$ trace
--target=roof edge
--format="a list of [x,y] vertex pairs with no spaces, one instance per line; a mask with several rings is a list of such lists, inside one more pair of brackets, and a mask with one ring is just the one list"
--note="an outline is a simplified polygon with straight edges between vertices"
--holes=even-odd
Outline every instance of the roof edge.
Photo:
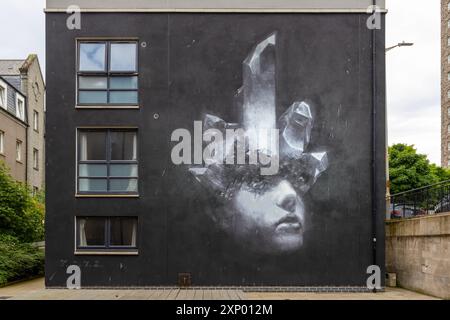
[[[367,12],[372,7],[374,0],[248,0],[244,1],[240,0],[111,0],[107,1],[97,0],[77,0],[76,6],[83,12]],[[67,12],[69,8],[74,8],[74,4],[72,0],[46,0],[46,12]],[[377,0],[375,1],[380,11],[386,11],[386,0]]]

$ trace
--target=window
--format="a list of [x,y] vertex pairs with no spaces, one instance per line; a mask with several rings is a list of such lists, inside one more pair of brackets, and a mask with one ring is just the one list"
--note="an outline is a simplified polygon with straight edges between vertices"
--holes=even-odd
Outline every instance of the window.
[[0,154],[4,154],[4,132],[2,131],[0,131]]
[[448,91],[447,94],[449,101],[450,99],[450,91]]
[[16,116],[23,121],[25,121],[25,99],[17,94],[16,97]]
[[450,142],[448,142],[448,149],[450,152]]
[[4,108],[2,109],[7,109],[7,87],[6,83],[0,80],[0,107]]
[[448,117],[450,117],[450,108],[448,108]]
[[450,46],[450,37],[448,37],[448,46]]
[[138,190],[138,172],[137,149],[137,130],[79,130],[78,139],[78,194],[137,194]]
[[22,141],[18,140],[16,142],[16,161],[21,162],[22,158]]
[[450,64],[450,55],[448,55],[448,64]]
[[39,113],[35,110],[34,109],[33,116],[33,129],[38,132],[39,130]]
[[137,249],[137,217],[77,217],[77,249]]
[[134,106],[138,105],[138,66],[137,41],[98,41],[96,42],[79,42],[78,49],[78,105],[84,106],[95,105],[120,105]]
[[448,133],[450,133],[450,125],[448,125]]
[[37,149],[33,149],[33,168],[37,170],[39,169],[39,151]]
[[450,19],[448,22],[448,27],[450,30]]

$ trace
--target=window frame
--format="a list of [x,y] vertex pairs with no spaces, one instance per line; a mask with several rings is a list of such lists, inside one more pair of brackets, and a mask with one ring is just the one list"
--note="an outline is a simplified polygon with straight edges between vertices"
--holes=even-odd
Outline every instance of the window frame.
[[33,128],[35,132],[39,132],[39,112],[35,110],[33,110]]
[[[77,128],[76,173],[76,196],[139,196],[139,145],[138,128]],[[81,144],[80,133],[84,132],[106,132],[105,149],[106,160],[81,160],[80,157]],[[111,160],[111,132],[134,132],[136,136],[136,160]],[[107,169],[107,175],[94,177],[84,176],[80,176],[79,167],[84,164],[101,165],[106,165]],[[107,191],[80,191],[80,179],[107,180]],[[137,165],[137,172],[136,176],[130,176],[126,177],[122,176],[111,176],[110,171],[111,165]],[[136,180],[137,191],[109,191],[110,187],[110,180]]]
[[[133,251],[137,252],[139,247],[138,243],[139,235],[139,220],[138,216],[75,216],[75,247],[77,252],[103,251],[107,252],[112,251],[120,252]],[[80,246],[79,219],[87,219],[89,218],[104,218],[104,242],[105,242],[103,246]],[[111,245],[111,220],[115,218],[126,219],[134,219],[136,224],[136,231],[135,246],[123,246]]]
[[[15,106],[15,114],[17,118],[23,121],[27,120],[26,119],[26,114],[25,116],[26,111],[25,98],[20,95],[21,94],[16,93]],[[19,100],[22,104],[23,109],[21,110],[22,112],[22,116],[21,118],[19,110],[20,110],[19,104]]]
[[22,148],[23,142],[21,140],[17,139],[16,140],[16,161],[20,163],[22,163]]
[[0,107],[7,111],[8,107],[8,86],[1,78],[0,81],[0,87],[3,88],[4,92],[4,100],[3,102],[0,96]]
[[33,169],[37,171],[39,171],[39,150],[35,148],[33,148]]
[[4,155],[4,149],[5,145],[4,147],[5,141],[5,132],[1,130],[0,131],[0,155]]
[[[100,107],[105,108],[112,107],[110,108],[125,107],[139,107],[140,103],[139,90],[140,85],[139,68],[139,41],[136,39],[100,39],[96,40],[90,39],[91,40],[77,39],[77,52],[76,75],[76,107]],[[110,71],[111,60],[111,44],[117,44],[115,43],[136,44],[136,69],[133,71]],[[101,71],[80,71],[80,46],[85,43],[94,43],[105,44],[105,70]],[[137,89],[111,89],[111,78],[115,77],[137,77]],[[106,89],[80,89],[80,77],[84,77],[101,77],[106,78]],[[80,91],[91,92],[106,92],[107,99],[107,103],[80,103]],[[136,103],[110,103],[110,92],[136,92],[137,96],[137,100]]]

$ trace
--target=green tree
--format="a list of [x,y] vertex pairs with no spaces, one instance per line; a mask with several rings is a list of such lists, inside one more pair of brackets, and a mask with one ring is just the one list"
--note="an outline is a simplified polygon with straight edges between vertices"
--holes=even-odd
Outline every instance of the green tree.
[[443,181],[446,177],[450,176],[448,171],[431,164],[430,163],[426,155],[418,154],[413,145],[398,144],[389,147],[389,164],[390,188],[390,193],[394,194],[422,187]]
[[45,208],[39,196],[32,196],[31,191],[24,185],[16,181],[10,176],[8,171],[4,164],[0,162],[0,234],[13,236],[23,242],[43,241],[44,227],[44,216]]

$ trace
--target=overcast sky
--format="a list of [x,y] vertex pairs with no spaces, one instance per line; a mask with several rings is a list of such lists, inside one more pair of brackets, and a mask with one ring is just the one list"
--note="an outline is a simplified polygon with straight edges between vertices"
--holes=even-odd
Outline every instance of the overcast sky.
[[[389,145],[402,142],[415,145],[420,153],[427,154],[432,162],[440,165],[440,0],[433,0],[424,2],[417,0],[387,0],[389,12],[387,16],[387,46],[393,45],[404,40],[415,43],[414,47],[398,48],[387,53],[387,89],[389,140]],[[43,9],[45,5],[45,0],[0,0],[0,59],[24,59],[28,53],[38,53],[43,70],[45,67],[45,29]]]

